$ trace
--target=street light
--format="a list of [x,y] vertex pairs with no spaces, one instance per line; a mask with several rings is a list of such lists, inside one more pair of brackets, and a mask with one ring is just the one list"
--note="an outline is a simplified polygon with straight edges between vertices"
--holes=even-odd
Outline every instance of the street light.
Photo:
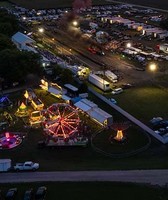
[[133,45],[129,42],[129,43],[126,44],[126,47],[129,48]]
[[41,33],[45,32],[44,31],[44,28],[40,28],[37,30]]
[[157,67],[158,66],[154,63],[151,63],[149,66],[150,71],[154,72],[155,70],[156,72]]
[[75,25],[75,28],[78,24],[78,22],[77,21],[73,21],[72,23],[74,27]]

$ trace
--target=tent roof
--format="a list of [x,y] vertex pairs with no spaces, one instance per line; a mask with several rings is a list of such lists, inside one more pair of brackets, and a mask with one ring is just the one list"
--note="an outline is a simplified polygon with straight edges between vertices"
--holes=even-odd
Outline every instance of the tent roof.
[[87,105],[88,105],[88,106],[93,108],[98,107],[97,104],[96,104],[93,102],[85,98],[86,99],[82,99],[81,102]]
[[95,119],[101,123],[104,123],[105,120],[112,117],[112,115],[111,115],[99,108],[94,108],[96,109],[91,110],[89,113],[90,116]]
[[90,109],[91,111],[91,107],[87,105],[81,101],[78,102],[74,104],[77,108],[78,108],[84,111],[85,112],[89,111]]
[[52,93],[53,94],[57,95],[61,93],[61,91],[56,89],[57,88],[51,87],[49,87],[48,92]]
[[107,118],[105,116],[101,115],[97,112],[94,110],[93,110],[90,112],[89,113],[90,116],[98,121],[103,124],[104,122]]
[[62,95],[62,99],[65,100],[70,100],[71,98],[66,95]]

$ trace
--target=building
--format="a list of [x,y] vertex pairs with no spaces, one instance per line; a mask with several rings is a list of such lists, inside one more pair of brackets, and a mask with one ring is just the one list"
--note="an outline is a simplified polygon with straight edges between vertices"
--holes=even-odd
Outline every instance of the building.
[[33,48],[33,47],[35,43],[35,41],[26,35],[20,32],[17,32],[17,33],[13,35],[11,41],[12,39],[12,42],[16,45],[19,50],[23,50],[32,51],[36,53],[38,52]]
[[[22,32],[17,32],[17,33],[13,35],[11,39],[14,44],[15,44],[18,49],[22,51],[22,50],[31,51],[29,52],[39,53],[34,47],[36,43],[36,41],[35,41],[31,38],[25,34],[21,33]],[[41,62],[42,65],[45,69],[45,67],[50,65],[50,61],[46,58],[43,56],[42,55]]]

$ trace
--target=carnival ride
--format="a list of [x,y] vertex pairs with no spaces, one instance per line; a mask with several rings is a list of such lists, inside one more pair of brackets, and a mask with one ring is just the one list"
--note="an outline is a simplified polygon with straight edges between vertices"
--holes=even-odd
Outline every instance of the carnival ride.
[[29,119],[29,122],[31,126],[38,125],[40,125],[45,119],[44,115],[43,117],[43,112],[41,111],[35,111],[31,112]]
[[117,133],[115,136],[110,136],[110,141],[113,142],[115,141],[121,143],[125,141],[126,139],[126,137],[123,133],[123,131],[129,128],[130,124],[127,122],[116,122],[110,127],[114,130],[118,132]]
[[22,102],[18,109],[17,110],[15,114],[17,117],[27,117],[29,114],[28,110],[26,105]]
[[47,136],[47,146],[77,146],[86,145],[88,141],[87,138],[83,137],[79,130],[80,119],[78,113],[78,111],[71,106],[67,104],[63,103],[58,103],[60,104],[54,104],[48,108],[45,116],[47,120],[43,123],[44,127],[44,130]]
[[12,107],[13,105],[13,104],[10,99],[6,96],[1,96],[0,99],[0,108]]
[[0,136],[0,149],[11,149],[15,147],[16,147],[21,144],[22,140],[22,136],[21,138],[18,133],[4,132],[6,133],[2,133]]

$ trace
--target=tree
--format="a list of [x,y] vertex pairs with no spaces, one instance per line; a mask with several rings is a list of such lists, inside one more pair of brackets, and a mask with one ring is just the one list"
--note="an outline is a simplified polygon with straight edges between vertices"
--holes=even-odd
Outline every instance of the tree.
[[53,69],[53,72],[54,76],[60,76],[60,74],[61,74],[63,70],[59,65],[55,65]]
[[0,33],[2,33],[8,36],[12,36],[13,34],[19,30],[19,26],[18,21],[15,17],[14,15],[8,13],[7,10],[3,9],[1,10],[0,11]]
[[164,29],[168,30],[168,18],[165,19],[160,22],[160,27]]
[[0,34],[0,51],[6,49],[11,49],[15,48],[15,46],[7,36],[3,34]]
[[3,24],[1,21],[0,26],[0,33],[3,34],[10,36],[12,34],[13,30],[12,24],[7,22],[3,22]]
[[88,92],[88,87],[86,83],[84,81],[79,87],[79,93],[84,93]]
[[68,69],[63,69],[62,73],[60,77],[61,77],[61,81],[63,84],[68,83],[72,83],[73,79],[72,72]]
[[0,51],[0,71],[1,77],[5,79],[5,81],[9,83],[16,82],[20,82],[24,81],[28,74],[35,74],[39,76],[41,76],[42,69],[40,65],[40,56],[37,54],[33,54],[35,53],[25,51],[21,52],[19,50],[15,49],[7,49]]

